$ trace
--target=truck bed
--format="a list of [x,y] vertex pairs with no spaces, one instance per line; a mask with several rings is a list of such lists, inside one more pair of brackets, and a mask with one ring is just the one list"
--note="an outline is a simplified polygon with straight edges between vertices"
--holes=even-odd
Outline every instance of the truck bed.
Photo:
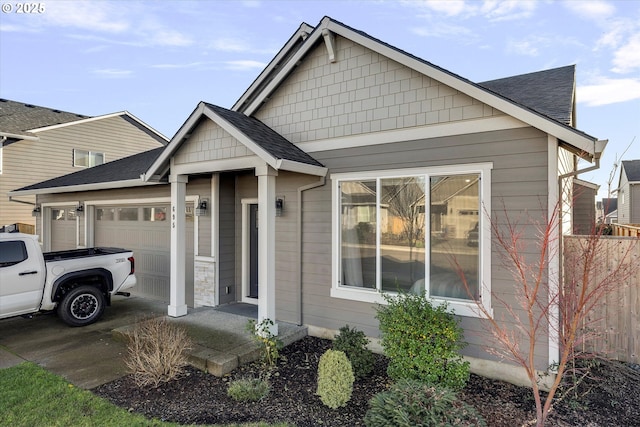
[[116,254],[130,251],[122,248],[102,247],[94,247],[96,248],[76,249],[43,253],[45,262],[50,261],[57,261],[71,259],[83,258],[104,255]]

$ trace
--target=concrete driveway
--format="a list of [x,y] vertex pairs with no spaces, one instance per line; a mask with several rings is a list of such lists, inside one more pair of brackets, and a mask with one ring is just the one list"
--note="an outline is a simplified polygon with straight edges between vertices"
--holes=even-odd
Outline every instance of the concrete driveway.
[[125,297],[115,296],[111,306],[106,308],[103,317],[97,322],[88,326],[76,328],[67,326],[54,314],[38,315],[29,320],[21,317],[0,320],[0,368],[10,367],[25,361],[31,361],[61,376],[78,387],[89,389],[118,378],[126,374],[127,370],[122,357],[127,353],[124,343],[112,339],[112,331],[117,328],[131,325],[144,318],[166,315],[167,307],[165,303],[147,300],[139,297]]

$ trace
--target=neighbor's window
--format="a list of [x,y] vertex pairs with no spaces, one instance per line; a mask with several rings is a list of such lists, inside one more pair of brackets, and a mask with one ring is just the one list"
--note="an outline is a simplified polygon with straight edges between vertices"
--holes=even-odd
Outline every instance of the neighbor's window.
[[104,153],[95,152],[83,150],[73,149],[73,163],[74,167],[91,167],[103,164],[104,162]]
[[483,164],[469,167],[458,167],[348,174],[333,175],[336,205],[336,245],[334,249],[337,277],[332,292],[334,296],[367,301],[379,301],[378,292],[425,292],[433,298],[466,304],[479,297],[482,270],[481,249],[490,247],[482,244],[482,194],[488,195],[489,188],[482,188],[482,177],[490,173],[490,165]]

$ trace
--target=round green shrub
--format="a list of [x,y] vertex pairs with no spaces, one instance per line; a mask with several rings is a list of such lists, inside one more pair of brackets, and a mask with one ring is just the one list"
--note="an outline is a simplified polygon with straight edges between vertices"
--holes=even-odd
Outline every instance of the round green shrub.
[[369,409],[365,415],[364,422],[367,427],[412,427],[459,426],[463,427],[474,426],[485,426],[486,424],[484,420],[473,407],[459,400],[453,391],[444,387],[431,386],[416,380],[400,380],[387,391],[375,395],[369,402]]
[[466,345],[462,340],[463,332],[454,316],[448,312],[446,304],[434,307],[424,294],[420,295],[402,293],[396,296],[384,296],[388,304],[378,306],[377,313],[381,335],[381,343],[385,354],[389,359],[387,374],[394,379],[414,379],[431,384],[438,384],[456,390],[463,389],[469,378],[469,363],[462,358],[459,352]]
[[369,375],[373,369],[374,361],[373,353],[367,348],[368,340],[363,332],[354,328],[352,329],[347,325],[339,329],[339,333],[335,338],[333,345],[333,350],[343,351],[351,363],[355,379],[363,378]]
[[329,349],[320,358],[318,368],[318,375],[317,394],[320,398],[323,404],[333,409],[344,406],[351,398],[353,389],[354,377],[351,364],[344,352]]
[[251,402],[258,401],[267,396],[269,392],[270,388],[269,382],[263,379],[257,378],[242,378],[233,381],[228,384],[227,395],[237,401],[242,402]]

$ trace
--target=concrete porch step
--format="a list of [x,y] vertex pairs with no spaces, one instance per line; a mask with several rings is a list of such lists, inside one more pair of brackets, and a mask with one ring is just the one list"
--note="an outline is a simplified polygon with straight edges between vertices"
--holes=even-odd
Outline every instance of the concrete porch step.
[[[218,376],[222,376],[231,372],[239,366],[256,360],[261,357],[261,348],[246,328],[250,318],[209,308],[201,308],[192,311],[187,315],[179,318],[165,317],[171,322],[184,327],[194,344],[189,353],[188,362],[196,368]],[[307,335],[307,327],[281,322],[278,322],[279,338],[285,346],[302,338]],[[128,325],[112,330],[112,336],[117,340],[126,341],[136,325]]]

